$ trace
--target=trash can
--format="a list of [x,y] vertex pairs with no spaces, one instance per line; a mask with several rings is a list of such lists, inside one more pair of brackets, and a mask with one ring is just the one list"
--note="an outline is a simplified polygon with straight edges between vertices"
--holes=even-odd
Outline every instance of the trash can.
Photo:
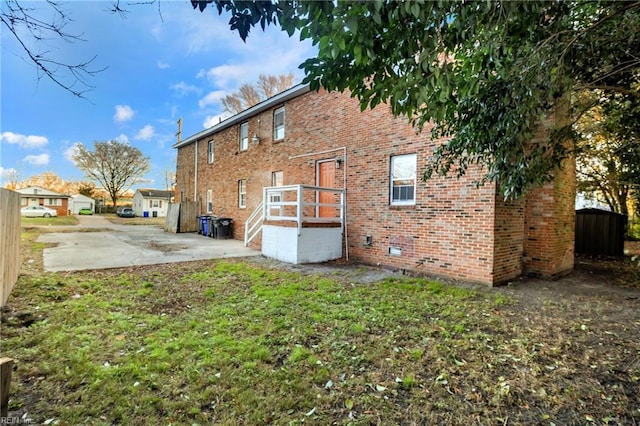
[[206,227],[208,232],[205,235],[208,237],[214,237],[215,228],[213,224],[215,220],[215,216],[208,215],[207,217],[206,215]]
[[199,233],[205,236],[209,236],[210,234],[210,217],[206,215],[201,215],[203,216],[199,216],[200,222],[199,229]]
[[158,217],[158,213],[157,211],[153,211],[152,213],[152,217],[156,218]]
[[232,237],[232,218],[216,218],[214,222],[214,227],[215,229],[214,234],[216,239],[228,239]]
[[150,212],[147,211],[143,212],[143,216],[144,218],[148,218],[149,217],[149,213]]

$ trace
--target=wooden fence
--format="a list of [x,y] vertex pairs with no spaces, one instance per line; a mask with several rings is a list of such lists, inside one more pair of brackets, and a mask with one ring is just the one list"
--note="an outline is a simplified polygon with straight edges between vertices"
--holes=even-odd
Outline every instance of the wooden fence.
[[624,256],[624,242],[627,216],[612,212],[595,209],[583,209],[576,211],[575,242],[575,253],[580,254],[596,256]]
[[200,207],[198,202],[183,202],[179,203],[170,203],[168,210],[164,228],[166,232],[178,233],[195,232],[198,230],[198,226],[197,217]]
[[20,212],[20,194],[11,190],[0,188],[0,270],[1,274],[0,283],[0,306],[4,306],[17,280],[20,268],[20,235],[21,231]]

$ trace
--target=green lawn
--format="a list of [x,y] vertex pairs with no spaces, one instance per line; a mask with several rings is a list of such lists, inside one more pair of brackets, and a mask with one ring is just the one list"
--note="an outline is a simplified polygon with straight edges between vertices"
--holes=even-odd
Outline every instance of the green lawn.
[[78,220],[75,216],[71,215],[72,216],[60,216],[47,218],[37,217],[21,217],[21,224],[23,227],[36,226],[65,226],[76,225],[78,224]]
[[[370,284],[359,283],[356,274],[310,275],[271,269],[238,261],[193,262],[114,270],[70,273],[23,273],[10,299],[2,328],[2,354],[17,359],[9,415],[26,416],[39,424],[87,425],[298,424],[479,424],[637,424],[640,420],[638,389],[640,374],[638,335],[639,322],[622,325],[607,313],[620,311],[621,306],[583,299],[572,314],[562,300],[541,303],[531,300],[523,304],[499,292],[481,288],[453,286],[423,279],[399,277]],[[23,240],[30,256],[35,256],[42,247],[33,244],[36,234],[28,234]]]

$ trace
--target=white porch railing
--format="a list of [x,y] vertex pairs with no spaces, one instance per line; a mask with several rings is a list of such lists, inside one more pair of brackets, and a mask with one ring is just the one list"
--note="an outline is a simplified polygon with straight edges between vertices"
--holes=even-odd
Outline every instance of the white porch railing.
[[262,229],[262,224],[264,219],[263,212],[263,202],[261,202],[256,209],[250,216],[245,223],[245,228],[244,245],[245,247],[259,234]]
[[289,186],[267,187],[263,188],[263,200],[258,207],[251,215],[245,224],[245,246],[261,231],[263,220],[295,222],[300,235],[304,223],[338,223],[344,232],[345,196],[343,189],[327,188],[308,185],[287,185]]

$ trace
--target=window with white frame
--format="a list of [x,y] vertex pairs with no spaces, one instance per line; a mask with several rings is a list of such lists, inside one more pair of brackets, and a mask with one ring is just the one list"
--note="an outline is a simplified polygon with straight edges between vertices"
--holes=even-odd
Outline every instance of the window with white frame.
[[208,163],[213,163],[214,161],[214,141],[212,140],[211,139],[208,143]]
[[206,195],[206,205],[207,213],[212,213],[213,211],[213,193],[212,189],[208,189]]
[[240,125],[239,146],[240,151],[244,151],[248,150],[249,144],[249,140],[248,136],[249,130],[249,124],[250,123],[246,122]]
[[275,110],[273,119],[274,141],[280,140],[284,139],[285,135],[285,109],[286,108],[282,107]]
[[238,181],[238,205],[241,209],[246,207],[246,186],[247,182],[246,179],[242,179]]
[[417,154],[409,154],[405,155],[391,156],[391,172],[390,205],[414,205],[416,200],[415,196],[416,190],[416,168]]
[[54,198],[51,198],[47,199],[47,204],[45,205],[54,206],[60,206],[62,205],[62,201],[63,200]]
[[[283,172],[281,171],[272,172],[272,178],[271,187],[279,187],[284,185]],[[270,203],[280,203],[282,200],[282,192],[270,192],[269,199]],[[280,216],[282,215],[282,206],[272,206],[270,210],[270,214]]]

